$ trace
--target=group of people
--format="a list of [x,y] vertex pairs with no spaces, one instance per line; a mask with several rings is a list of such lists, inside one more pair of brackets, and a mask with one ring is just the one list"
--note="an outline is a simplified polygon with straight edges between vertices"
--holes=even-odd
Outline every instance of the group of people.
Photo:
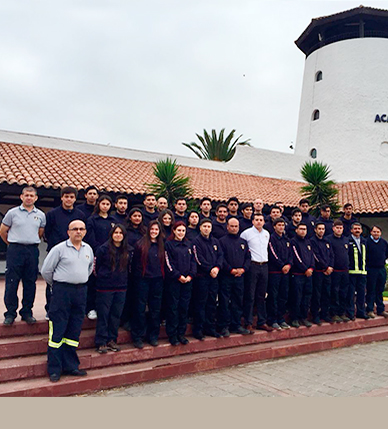
[[28,325],[37,322],[32,314],[38,271],[38,246],[43,236],[47,244],[47,254],[40,273],[46,282],[46,317],[49,322],[48,371],[51,381],[59,381],[61,374],[86,375],[86,371],[80,369],[76,351],[84,317],[97,320],[95,339],[96,349],[101,354],[120,351],[117,341],[119,324],[131,332],[134,347],[143,349],[145,340],[154,347],[158,346],[160,326],[163,322],[171,345],[187,344],[186,331],[188,321],[192,318],[192,336],[201,341],[207,336],[227,337],[232,333],[247,335],[254,333],[254,316],[257,315],[256,329],[268,332],[315,324],[348,322],[357,318],[367,319],[379,316],[388,317],[382,300],[386,279],[385,261],[388,257],[388,243],[381,237],[382,229],[374,225],[367,240],[362,235],[362,226],[353,215],[352,204],[345,204],[342,217],[333,221],[329,206],[321,206],[321,216],[316,218],[309,214],[309,201],[303,198],[287,220],[282,202],[275,203],[266,217],[263,213],[264,204],[261,199],[242,204],[234,196],[225,204],[218,204],[213,215],[211,199],[202,198],[198,211],[188,211],[186,198],[178,198],[170,209],[166,198],[146,193],[142,206],[134,206],[129,210],[127,196],[119,195],[114,202],[91,185],[85,192],[86,202],[76,206],[77,190],[71,187],[61,189],[61,205],[45,214],[34,206],[38,196],[35,188],[25,187],[21,195],[22,204],[8,211],[0,226],[0,236],[8,244],[5,297],[6,308],[4,325],[11,326],[17,315],[18,303],[17,290],[20,278],[23,282],[22,318]]

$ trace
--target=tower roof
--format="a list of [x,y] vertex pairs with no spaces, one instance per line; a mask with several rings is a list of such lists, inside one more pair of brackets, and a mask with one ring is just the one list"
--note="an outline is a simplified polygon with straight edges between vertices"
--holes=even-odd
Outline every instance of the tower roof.
[[338,41],[350,39],[369,37],[388,38],[388,10],[361,6],[339,13],[312,19],[309,25],[295,42],[299,49],[307,55],[322,47]]

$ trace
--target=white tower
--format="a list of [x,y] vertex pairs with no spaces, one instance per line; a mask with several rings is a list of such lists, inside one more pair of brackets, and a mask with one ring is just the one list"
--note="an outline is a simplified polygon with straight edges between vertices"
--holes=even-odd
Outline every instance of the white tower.
[[309,156],[325,163],[331,167],[333,178],[339,181],[366,180],[388,180],[388,11],[360,6],[360,7],[336,14],[311,20],[310,24],[295,43],[305,53],[306,57],[295,154],[301,156]]

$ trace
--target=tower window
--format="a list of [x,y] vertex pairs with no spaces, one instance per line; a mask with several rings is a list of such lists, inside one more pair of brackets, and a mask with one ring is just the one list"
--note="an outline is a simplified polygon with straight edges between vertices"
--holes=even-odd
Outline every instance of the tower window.
[[312,116],[312,120],[314,121],[319,119],[320,115],[320,113],[318,109],[317,109],[315,110],[314,111]]
[[315,81],[317,82],[322,80],[323,79],[323,75],[322,71],[318,71],[315,76]]
[[318,158],[317,157],[317,150],[318,149],[314,148],[310,150],[310,157],[314,159]]

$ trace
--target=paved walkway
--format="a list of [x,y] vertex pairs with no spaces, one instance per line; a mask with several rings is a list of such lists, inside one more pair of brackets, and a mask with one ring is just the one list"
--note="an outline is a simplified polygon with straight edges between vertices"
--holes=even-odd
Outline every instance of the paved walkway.
[[244,397],[252,396],[263,397],[280,397],[289,396],[293,397],[370,396],[388,396],[388,341],[328,351],[312,354],[242,365],[230,368],[154,382],[139,384],[128,387],[98,392],[88,396],[117,396],[140,397],[148,396],[157,397]]

